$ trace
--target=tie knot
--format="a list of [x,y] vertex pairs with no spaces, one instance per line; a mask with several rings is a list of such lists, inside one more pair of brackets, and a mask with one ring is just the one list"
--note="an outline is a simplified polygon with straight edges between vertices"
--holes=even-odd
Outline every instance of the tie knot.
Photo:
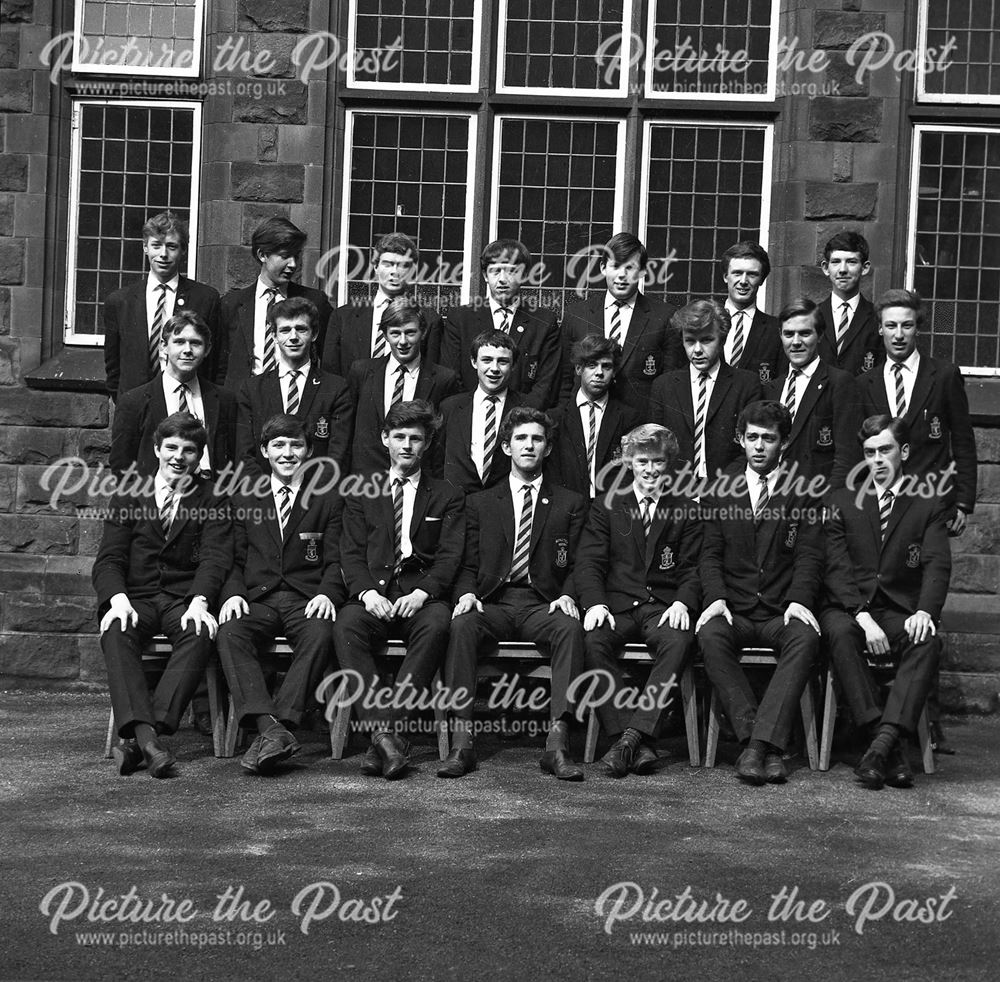
[[654,500],[652,496],[647,496],[643,498],[643,502],[647,505],[647,508],[651,509],[654,504]]
[[625,302],[617,299],[613,301],[613,306],[620,309],[621,307],[625,306]]
[[882,499],[884,502],[889,503],[893,500],[894,496],[893,492],[890,490],[886,490],[883,494]]
[[184,383],[180,383],[175,390],[178,395],[185,394],[189,391],[189,387]]
[[156,288],[164,295],[168,289],[167,283],[159,283]]
[[283,485],[278,488],[278,493],[287,498],[291,494],[291,489],[288,485]]
[[526,497],[530,495],[533,489],[531,484],[525,484],[522,489]]
[[288,375],[290,379],[295,380],[302,374],[299,370],[292,369],[294,370],[289,371]]
[[393,486],[396,488],[401,489],[406,482],[406,479],[401,477],[396,477],[393,482]]
[[396,368],[396,373],[401,375],[406,372],[406,367],[401,364]]
[[709,372],[705,371],[700,371],[699,374],[699,379],[702,381],[707,381],[710,377]]
[[798,378],[802,374],[802,370],[797,368],[793,368],[791,372],[791,377],[794,379]]
[[485,401],[495,405],[499,401],[499,397],[495,395],[485,395]]
[[892,367],[894,372],[900,376],[904,366],[900,363],[894,363]]

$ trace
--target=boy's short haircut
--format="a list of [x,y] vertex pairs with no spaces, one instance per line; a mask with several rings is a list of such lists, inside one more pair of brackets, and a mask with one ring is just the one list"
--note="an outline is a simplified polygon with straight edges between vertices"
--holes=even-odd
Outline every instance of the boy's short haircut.
[[640,266],[644,270],[648,263],[648,255],[645,245],[633,233],[621,232],[612,237],[604,246],[604,256],[602,265],[612,260],[619,265],[625,263],[634,255],[638,253]]
[[497,262],[520,264],[529,270],[532,263],[531,253],[522,242],[512,239],[498,239],[488,244],[482,251],[480,261],[481,271],[485,272],[490,265]]
[[537,424],[543,427],[546,443],[551,446],[555,428],[554,422],[548,414],[536,408],[527,406],[517,406],[508,413],[501,424],[498,434],[499,444],[510,443],[515,428],[521,425],[532,424]]
[[387,435],[394,430],[412,427],[418,427],[423,429],[426,439],[429,443],[439,430],[442,423],[442,417],[437,413],[432,404],[424,400],[413,400],[396,403],[386,415],[381,432]]
[[791,301],[782,308],[778,316],[779,324],[783,325],[787,321],[796,317],[807,316],[811,317],[812,325],[817,334],[822,334],[822,327],[819,315],[819,306],[809,298],[799,297]]
[[671,324],[682,334],[685,329],[699,332],[709,327],[713,328],[720,338],[724,340],[730,328],[731,322],[730,315],[723,305],[713,300],[694,300],[674,313],[671,319]]
[[142,227],[141,234],[144,243],[153,237],[162,239],[171,233],[176,234],[180,241],[182,248],[186,253],[189,242],[189,232],[187,223],[176,213],[168,210],[159,213],[149,218]]
[[212,344],[212,333],[207,323],[201,315],[192,310],[181,310],[174,313],[164,324],[160,341],[165,345],[170,337],[180,333],[187,327],[192,327],[204,342],[207,351],[211,350]]
[[571,365],[581,367],[605,357],[611,358],[613,362],[613,370],[617,374],[621,367],[622,361],[622,348],[618,342],[599,334],[594,333],[587,335],[573,344],[571,348]]
[[761,282],[767,279],[771,270],[771,266],[768,254],[759,244],[750,240],[743,240],[729,247],[720,258],[723,273],[728,275],[730,263],[734,259],[752,259],[758,261],[761,266]]
[[759,400],[749,404],[741,411],[737,424],[736,432],[744,436],[749,425],[753,425],[769,429],[776,428],[782,441],[786,440],[790,434],[792,422],[791,414],[785,405],[777,401],[771,400]]
[[302,439],[310,450],[312,446],[311,436],[305,421],[289,414],[276,414],[268,419],[264,424],[261,431],[260,440],[261,449],[265,448],[273,439],[284,438]]
[[890,307],[900,307],[908,309],[914,313],[918,330],[924,326],[925,316],[922,298],[914,291],[903,289],[889,289],[879,299],[875,309],[877,320],[881,325],[881,315],[884,310]]
[[306,317],[311,332],[315,335],[318,329],[319,312],[316,306],[307,297],[289,297],[270,306],[267,312],[267,323],[273,327],[279,318],[290,320],[298,319],[302,314]]
[[824,251],[824,258],[827,262],[834,251],[840,251],[858,253],[863,263],[869,260],[869,245],[863,235],[853,231],[843,231],[834,235],[826,244]]
[[377,263],[382,255],[388,253],[410,257],[416,266],[419,262],[419,252],[415,241],[407,235],[397,232],[382,234],[376,241],[373,246],[374,263]]
[[207,440],[207,434],[204,423],[192,414],[187,412],[178,412],[165,417],[157,426],[153,435],[154,446],[159,449],[164,439],[174,437],[190,441],[196,445],[199,456],[203,453]]
[[480,349],[485,346],[504,348],[510,351],[512,355],[512,365],[517,363],[519,352],[515,342],[507,333],[497,330],[489,330],[481,333],[474,338],[471,345],[471,357],[473,361],[477,358]]
[[642,451],[651,451],[666,458],[668,463],[675,461],[679,456],[679,444],[675,435],[670,429],[658,424],[642,424],[623,436],[621,442],[622,458],[626,463],[630,463],[636,454]]
[[252,235],[251,248],[255,259],[261,254],[268,255],[279,252],[286,252],[290,255],[300,255],[307,238],[306,234],[285,217],[276,216],[266,220],[256,227]]
[[909,426],[902,417],[894,417],[889,414],[876,414],[865,418],[858,433],[858,441],[862,446],[866,439],[876,436],[887,430],[891,432],[898,445],[902,446],[909,443]]
[[391,328],[400,328],[410,323],[416,323],[419,327],[422,334],[426,332],[426,321],[421,309],[412,297],[400,296],[391,301],[386,307],[379,324],[379,330],[384,334]]

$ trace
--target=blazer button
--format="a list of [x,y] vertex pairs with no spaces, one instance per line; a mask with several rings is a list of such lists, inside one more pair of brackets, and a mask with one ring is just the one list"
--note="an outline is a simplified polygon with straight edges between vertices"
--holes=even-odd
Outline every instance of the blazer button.
[[378,581],[380,586],[384,586],[386,583],[387,582],[383,579]]
[[639,601],[635,600],[637,601],[633,601],[633,606],[637,606],[639,605]]

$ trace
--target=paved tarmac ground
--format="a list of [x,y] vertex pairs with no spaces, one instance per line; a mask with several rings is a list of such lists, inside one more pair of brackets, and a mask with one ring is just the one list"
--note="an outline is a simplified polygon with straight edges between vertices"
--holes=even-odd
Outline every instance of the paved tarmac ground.
[[15,691],[0,694],[0,784],[4,865],[0,886],[0,980],[54,980],[541,979],[937,980],[994,979],[1000,954],[1000,821],[1000,722],[993,720],[953,720],[947,730],[958,752],[910,791],[867,792],[855,785],[848,757],[824,775],[799,766],[787,787],[744,788],[733,777],[731,747],[714,770],[690,769],[676,740],[670,762],[654,776],[614,781],[590,764],[585,784],[563,785],[538,771],[536,743],[483,741],[480,771],[459,781],[438,781],[432,740],[418,748],[412,774],[396,784],[360,776],[358,754],[333,762],[317,733],[295,766],[269,779],[245,776],[236,760],[213,759],[208,742],[188,727],[170,741],[181,762],[177,779],[155,782],[144,772],[122,779],[100,753],[108,703],[101,695]]

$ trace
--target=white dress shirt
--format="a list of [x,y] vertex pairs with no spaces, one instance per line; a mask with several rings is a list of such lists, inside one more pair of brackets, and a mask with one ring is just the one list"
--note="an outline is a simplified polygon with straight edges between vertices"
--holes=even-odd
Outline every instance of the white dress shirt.
[[[596,408],[596,423],[595,446],[590,465],[589,474],[590,496],[594,497],[596,493],[596,477],[598,465],[596,449],[596,444],[599,440],[601,428],[609,397],[605,395],[602,400],[595,400],[593,403]],[[589,450],[590,410],[591,401],[584,393],[582,389],[578,389],[576,395],[576,402],[582,426],[585,447]]]
[[[487,394],[478,386],[473,396],[472,432],[471,437],[470,455],[481,477],[483,476],[484,466],[483,458],[486,414],[486,404]],[[493,454],[502,453],[499,443],[499,431],[503,414],[507,391],[496,394],[496,430],[497,434]]]
[[[273,288],[258,277],[255,286],[254,331],[254,356],[253,375],[263,373],[264,359],[264,354],[267,326],[267,312],[271,303],[270,290],[277,289],[279,294],[274,302],[279,302],[286,297],[278,288]],[[275,358],[277,359],[277,347],[275,341]]]
[[[800,373],[795,380],[795,399],[793,417],[798,411],[804,393],[820,362],[818,355],[806,366],[800,369]],[[781,397],[782,404],[786,406],[786,398],[794,367],[790,366]]]
[[[170,372],[169,368],[160,375],[168,416],[179,411],[180,395],[177,389],[182,384],[187,386],[186,400],[189,412],[202,422],[208,435],[208,426],[200,386],[199,378],[196,373],[189,381],[182,383],[174,376]],[[209,439],[206,444],[199,462],[198,469],[203,472],[211,470],[211,464],[209,450]]]
[[635,293],[629,300],[620,301],[612,295],[610,291],[606,291],[604,302],[604,332],[606,339],[611,337],[611,324],[616,302],[622,304],[619,308],[620,334],[620,345],[624,348],[633,313],[637,295]]
[[742,324],[744,352],[748,341],[751,327],[757,309],[755,303],[741,311],[733,304],[731,300],[727,300],[724,307],[730,313],[731,321],[731,327],[726,336],[723,347],[724,357],[727,364],[733,365],[733,350],[736,333],[737,318],[743,313],[744,317]]
[[[147,332],[150,336],[155,318],[155,313],[159,303],[161,281],[155,277],[153,273],[148,273],[145,296]],[[161,328],[174,313],[177,292],[179,285],[179,275],[175,274],[171,279],[164,284],[167,288],[164,295],[164,310]]]
[[[911,403],[914,384],[919,367],[920,353],[915,348],[908,358],[899,364],[903,365],[901,374],[907,412]],[[896,374],[893,367],[897,363],[887,357],[883,371],[884,384],[891,415],[896,416]]]
[[[383,390],[383,413],[387,414],[391,406],[392,398],[396,383],[398,370],[401,366],[395,356],[390,354],[385,368]],[[403,386],[402,401],[412,401],[415,397],[415,391],[419,377],[420,369],[420,361],[419,357],[405,368]]]
[[[698,409],[701,371],[689,363],[689,373],[693,411],[692,424],[692,433],[695,429]],[[707,370],[708,378],[706,385],[705,417],[706,423],[715,383],[720,369],[721,362],[717,362],[712,368]],[[703,430],[700,448],[694,447],[696,457],[700,449],[701,464],[696,475],[700,477],[707,477],[707,465],[705,441],[706,426]]]

